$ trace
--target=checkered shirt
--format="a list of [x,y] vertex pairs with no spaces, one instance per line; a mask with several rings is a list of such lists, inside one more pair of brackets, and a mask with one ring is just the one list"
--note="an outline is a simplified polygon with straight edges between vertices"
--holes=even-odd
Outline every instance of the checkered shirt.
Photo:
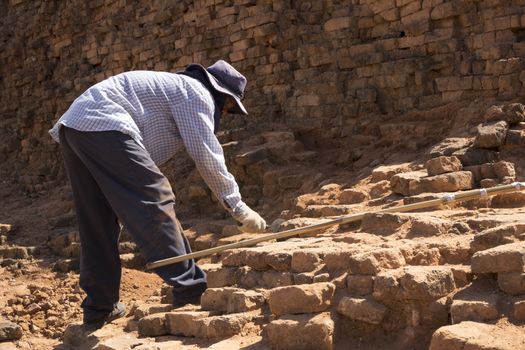
[[115,130],[129,135],[149,153],[154,162],[158,165],[165,163],[179,150],[185,148],[195,164],[202,177],[226,209],[235,208],[242,204],[238,186],[232,174],[227,170],[222,148],[214,133],[214,101],[209,91],[198,81],[187,76],[165,72],[139,71],[131,71],[111,77],[91,87],[75,100],[70,107],[49,132],[53,139],[59,143],[59,129],[62,125],[81,131],[102,131]]

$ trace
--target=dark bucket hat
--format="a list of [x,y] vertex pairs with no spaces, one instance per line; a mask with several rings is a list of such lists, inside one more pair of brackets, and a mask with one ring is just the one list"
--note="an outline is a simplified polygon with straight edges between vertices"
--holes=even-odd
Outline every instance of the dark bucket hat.
[[187,66],[185,71],[200,70],[205,73],[206,76],[213,88],[219,92],[229,95],[235,100],[236,104],[237,105],[228,112],[248,115],[248,113],[241,101],[244,96],[244,91],[248,80],[232,66],[224,60],[219,60],[206,69],[202,65],[194,63]]

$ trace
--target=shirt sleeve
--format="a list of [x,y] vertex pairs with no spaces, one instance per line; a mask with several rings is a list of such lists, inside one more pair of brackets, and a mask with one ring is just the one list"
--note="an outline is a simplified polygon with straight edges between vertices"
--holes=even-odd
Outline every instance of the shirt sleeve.
[[172,107],[173,116],[188,154],[193,159],[200,174],[209,187],[225,208],[231,212],[242,203],[239,188],[234,177],[228,170],[226,166],[223,150],[217,138],[214,133],[214,122],[213,118],[214,106],[209,104],[207,101],[199,97],[195,97],[190,100],[176,105]]

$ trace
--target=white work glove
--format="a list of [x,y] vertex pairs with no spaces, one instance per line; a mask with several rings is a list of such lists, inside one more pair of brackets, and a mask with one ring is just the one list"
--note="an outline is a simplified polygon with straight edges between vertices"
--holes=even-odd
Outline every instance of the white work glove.
[[260,232],[264,232],[266,228],[266,223],[264,219],[256,212],[250,208],[244,203],[240,203],[234,210],[232,214],[233,218],[242,224],[239,229],[243,232],[254,232],[252,233]]

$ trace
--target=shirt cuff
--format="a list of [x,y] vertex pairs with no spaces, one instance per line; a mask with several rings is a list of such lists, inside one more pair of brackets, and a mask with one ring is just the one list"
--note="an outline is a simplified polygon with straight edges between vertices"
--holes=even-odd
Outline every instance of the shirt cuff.
[[240,194],[236,193],[229,195],[222,198],[221,203],[228,211],[232,213],[239,209],[242,205],[245,205],[241,198]]

